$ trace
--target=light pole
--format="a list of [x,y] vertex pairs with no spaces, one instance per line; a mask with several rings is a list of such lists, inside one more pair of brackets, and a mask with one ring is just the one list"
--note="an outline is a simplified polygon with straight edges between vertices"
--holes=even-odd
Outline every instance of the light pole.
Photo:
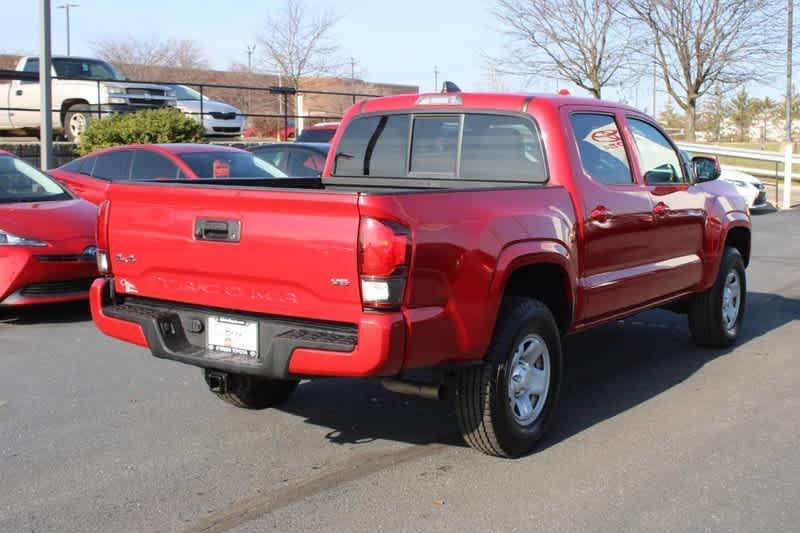
[[791,205],[792,179],[793,140],[792,139],[792,60],[793,4],[794,0],[788,0],[787,25],[786,73],[786,91],[785,112],[786,116],[785,133],[784,160],[784,185],[782,203],[782,209],[789,209]]
[[434,66],[434,72],[435,78],[434,91],[437,91],[438,89],[438,79],[439,71],[438,66]]
[[67,51],[67,56],[71,56],[70,30],[70,9],[74,7],[79,7],[79,4],[73,3],[66,3],[57,6],[57,9],[64,9],[66,14],[66,29]]
[[[252,57],[256,48],[255,44],[246,46],[246,50],[248,58],[248,74],[252,74]],[[251,97],[251,92],[248,88],[247,95],[247,112],[249,113],[252,111],[251,106],[252,106]],[[252,80],[248,80],[248,83],[252,83]]]
[[39,34],[40,41],[39,48],[39,72],[41,125],[40,132],[40,168],[45,171],[49,169],[52,161],[52,145],[53,135],[52,130],[51,69],[51,10],[50,0],[39,0]]

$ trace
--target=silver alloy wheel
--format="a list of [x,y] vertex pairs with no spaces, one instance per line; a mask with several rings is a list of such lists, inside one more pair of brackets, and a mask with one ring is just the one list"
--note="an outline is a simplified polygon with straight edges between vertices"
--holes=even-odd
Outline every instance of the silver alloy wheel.
[[81,113],[75,113],[71,115],[69,123],[69,128],[71,133],[74,138],[78,138],[82,132],[86,129],[87,124],[86,117]]
[[510,408],[515,421],[519,424],[524,426],[528,425],[537,419],[541,413],[545,405],[549,389],[551,368],[549,351],[543,338],[536,334],[529,334],[524,337],[515,348],[508,378],[508,399]]
[[737,322],[741,304],[741,284],[738,272],[734,268],[727,273],[723,288],[722,295],[722,319],[725,329],[730,332],[735,329]]

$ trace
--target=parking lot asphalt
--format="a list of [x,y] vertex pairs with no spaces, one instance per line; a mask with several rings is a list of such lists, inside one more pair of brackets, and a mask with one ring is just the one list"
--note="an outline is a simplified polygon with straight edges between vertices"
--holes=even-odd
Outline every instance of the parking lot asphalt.
[[322,380],[303,383],[285,407],[257,412],[238,410],[209,394],[197,369],[153,358],[144,350],[106,338],[94,329],[84,304],[0,314],[0,531],[301,531],[644,530],[795,531],[800,523],[800,320],[800,210],[755,216],[753,258],[748,273],[749,292],[742,340],[731,350],[701,350],[692,344],[684,317],[661,311],[649,312],[566,339],[565,384],[556,422],[536,452],[519,460],[494,459],[469,449],[460,441],[449,405],[388,393],[370,381]]

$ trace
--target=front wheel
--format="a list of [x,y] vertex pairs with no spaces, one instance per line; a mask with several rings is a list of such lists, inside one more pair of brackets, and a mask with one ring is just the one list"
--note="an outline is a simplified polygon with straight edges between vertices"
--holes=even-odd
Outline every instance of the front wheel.
[[546,432],[558,399],[562,372],[562,357],[559,332],[551,312],[544,304],[534,299],[516,298],[504,304],[485,363],[481,366],[462,369],[457,376],[454,401],[457,418],[464,439],[470,446],[487,454],[502,457],[517,457],[529,452]]
[[746,301],[746,276],[743,258],[737,249],[728,246],[723,255],[716,281],[710,289],[694,297],[689,308],[689,328],[697,345],[708,347],[727,347],[735,342],[740,332]]
[[64,115],[64,133],[68,141],[74,143],[80,143],[80,136],[87,128],[93,117],[90,111],[74,107],[73,107]]

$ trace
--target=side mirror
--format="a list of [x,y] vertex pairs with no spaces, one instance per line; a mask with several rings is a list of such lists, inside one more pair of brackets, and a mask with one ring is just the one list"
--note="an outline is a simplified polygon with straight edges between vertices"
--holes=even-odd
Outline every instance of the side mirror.
[[716,180],[720,176],[721,172],[720,164],[718,159],[714,157],[704,156],[696,156],[692,158],[692,166],[698,182],[704,182]]

